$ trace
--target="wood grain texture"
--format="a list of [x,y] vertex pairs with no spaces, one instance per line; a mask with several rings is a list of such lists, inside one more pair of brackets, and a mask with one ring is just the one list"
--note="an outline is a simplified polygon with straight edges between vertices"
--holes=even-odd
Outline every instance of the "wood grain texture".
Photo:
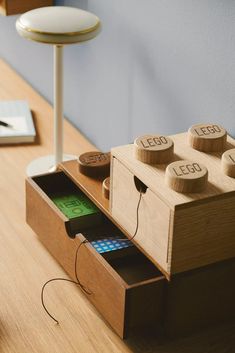
[[[77,161],[70,161],[61,163],[60,167],[63,172],[70,177],[73,181],[96,205],[129,239],[134,234],[129,232],[132,231],[135,223],[131,223],[131,221],[128,221],[131,228],[130,228],[124,223],[112,215],[112,209],[110,205],[112,204],[112,198],[110,201],[103,196],[102,191],[102,179],[96,179],[88,177],[82,174],[78,169],[78,165]],[[165,265],[165,267],[160,265],[152,255],[152,252],[155,253],[156,249],[153,249],[153,251],[147,251],[143,245],[145,242],[140,242],[136,236],[132,241],[153,263],[169,278],[169,274],[166,268],[165,259],[163,262]],[[130,200],[126,200],[126,187],[121,194],[124,194],[124,198],[128,203]],[[164,239],[165,247],[170,245],[167,238]],[[131,187],[137,192],[136,188],[132,184],[133,178],[132,174],[131,179]],[[133,221],[137,222],[136,221],[136,212],[133,212]],[[146,248],[149,250],[152,241],[150,236],[149,247]],[[130,176],[128,176],[128,181],[130,178]],[[110,196],[113,194],[111,192]],[[123,212],[120,213],[123,215]],[[165,209],[165,207],[162,208]]]
[[104,179],[102,185],[102,195],[107,199],[109,199],[110,191],[110,177],[108,177]]
[[214,124],[198,124],[192,126],[188,131],[188,137],[189,145],[193,148],[199,151],[206,152],[218,152],[223,151],[226,145],[227,133],[225,129],[221,126]]
[[[144,288],[146,286],[146,295],[148,295],[148,305],[152,305],[157,308],[161,306],[162,295],[156,296],[156,286],[159,293],[163,288],[163,284],[159,283],[165,278],[152,266],[155,270],[151,279],[151,283],[152,293],[149,289],[149,284],[143,282],[141,275],[145,278],[149,268],[146,264],[147,259],[142,261],[143,265],[137,262],[132,265],[130,260],[124,249],[120,262],[124,263],[122,271],[132,284],[131,288],[132,296],[127,302],[126,297],[126,291],[130,287],[115,269],[115,266],[110,266],[108,262],[89,244],[83,244],[79,252],[79,259],[78,263],[79,271],[79,280],[92,294],[87,297],[91,301],[121,338],[125,337],[128,331],[129,322],[129,318],[126,312],[131,305],[133,311],[138,310],[139,303],[135,300],[135,292],[138,286],[143,287],[141,293],[145,292]],[[70,238],[70,220],[59,211],[49,197],[59,190],[67,191],[69,185],[63,177],[63,172],[58,172],[32,178],[28,178],[26,182],[26,218],[27,222],[37,235],[44,245],[61,265],[73,280],[76,280],[74,267],[75,255],[77,249],[79,245],[85,238],[81,236],[79,240]],[[141,323],[143,325],[147,323],[157,321],[159,313],[155,311],[146,312],[144,317],[137,316],[132,317],[132,326],[136,326]],[[136,266],[140,274],[139,276],[132,276],[134,266]],[[94,227],[92,233],[94,234],[97,227]],[[141,306],[145,307],[144,302]],[[105,235],[105,226],[103,231]],[[110,232],[108,227],[106,231]]]
[[60,167],[64,172],[67,175],[78,185],[78,187],[97,205],[108,217],[109,213],[109,200],[102,196],[102,187],[103,177],[99,178],[91,178],[81,173],[79,170],[77,161],[66,161],[68,162],[63,162]]
[[109,201],[102,193],[102,188],[103,178],[91,178],[82,174],[79,170],[77,161],[69,161],[61,163],[60,168],[66,175],[70,177],[73,182],[82,190],[107,217],[125,234],[128,236],[128,234],[122,226],[113,219],[109,210]]
[[[126,314],[126,318],[127,334],[130,330],[130,332],[137,327],[144,330],[146,326],[147,327],[153,327],[156,331],[162,329],[164,310],[163,302],[164,300],[166,280],[164,281],[160,279],[158,282],[150,282],[144,286],[132,286],[132,288],[127,289],[126,298],[126,303],[127,301],[125,316]],[[145,318],[147,318],[147,324],[145,319]]]
[[[57,208],[53,203],[45,194],[42,194],[40,189],[32,180],[28,179],[26,183],[26,195],[27,193],[26,201],[26,221],[37,234],[42,242],[54,257],[59,261],[63,268],[65,268],[67,273],[74,279],[74,259],[77,246],[78,248],[79,243],[77,239],[71,239],[67,236],[66,227],[68,220]],[[40,192],[41,197],[38,196]],[[59,256],[62,254],[63,252],[63,256]]]
[[135,139],[134,144],[135,157],[139,160],[144,163],[151,164],[161,164],[169,162],[172,159],[174,151],[174,145],[173,141],[169,138],[165,136],[155,135],[145,135]]
[[187,208],[176,210],[174,220],[171,267],[171,273],[180,272],[230,258],[234,257],[235,253],[235,200],[234,196],[227,196],[222,199],[212,200],[206,203]]
[[177,161],[172,163],[167,166],[166,171],[165,179],[168,186],[172,189],[178,192],[183,193],[189,193],[202,192],[206,188],[208,179],[208,172],[207,168],[200,163],[191,161],[181,160],[183,161]]
[[[190,160],[199,162],[207,167],[209,175],[208,182],[208,186],[203,193],[189,194],[180,194],[170,189],[165,183],[165,172],[167,164],[152,166],[144,164],[134,158],[134,145],[129,145],[112,148],[112,155],[118,159],[129,168],[132,173],[133,173],[157,194],[172,210],[176,206],[194,201],[222,195],[228,192],[234,192],[235,188],[235,180],[225,175],[221,169],[221,159],[223,152],[209,153],[203,153],[193,149],[188,145],[187,138],[187,133],[177,134],[178,135],[169,136],[174,142],[174,152],[175,150],[173,161],[184,160]],[[228,136],[227,140],[226,149],[227,150],[235,147],[235,140]]]
[[125,301],[126,289],[125,284],[106,262],[90,245],[90,250],[86,245],[82,250],[79,255],[78,267],[79,275],[79,279],[84,286],[92,293],[87,297],[95,306],[114,329],[120,337],[124,338],[125,320]]
[[[54,276],[66,277],[65,272],[42,245],[25,221],[25,171],[28,163],[38,156],[51,153],[53,146],[51,138],[53,130],[53,112],[51,106],[5,63],[0,59],[0,99],[27,99],[33,112],[38,134],[37,142],[32,145],[2,146],[0,150],[1,171],[0,176],[0,188],[1,192],[0,205],[0,222],[1,226],[0,239],[0,265],[1,283],[0,300],[2,304],[0,308],[0,350],[4,353],[37,353],[41,352],[72,353],[103,352],[108,353],[112,351],[120,353],[131,351],[126,345],[106,324],[81,291],[72,284],[55,283],[47,287],[45,299],[48,306],[60,321],[60,326],[54,325],[42,309],[40,301],[40,293],[43,283]],[[65,120],[65,152],[77,154],[96,148],[87,140],[73,127]]]
[[78,168],[81,173],[85,175],[95,179],[103,177],[104,178],[110,175],[110,153],[105,153],[97,151],[90,151],[79,155],[78,160]]
[[23,13],[30,10],[41,7],[54,5],[53,4],[53,0],[4,0],[0,2],[0,12],[4,15],[13,15]]
[[[183,133],[171,137],[174,142],[175,153],[174,158],[178,160],[173,165],[181,166],[184,160],[206,166],[202,181],[199,185],[205,187],[201,192],[192,193],[181,193],[189,190],[185,189],[180,185],[179,193],[171,189],[165,181],[167,172],[170,166],[164,165],[158,165],[152,166],[144,164],[134,158],[134,146],[130,145],[114,148],[111,153],[114,161],[111,176],[111,213],[117,222],[123,225],[130,235],[132,235],[135,210],[135,203],[138,194],[133,186],[133,176],[137,177],[153,194],[164,206],[155,205],[153,200],[148,206],[143,203],[140,212],[139,232],[135,240],[156,265],[161,267],[168,277],[172,274],[185,271],[230,258],[235,256],[234,230],[235,226],[235,179],[224,174],[221,165],[222,152],[206,154],[193,149],[187,145],[187,135]],[[235,146],[235,140],[228,136],[228,142],[226,146],[228,150]],[[169,221],[163,222],[165,215],[164,207],[168,207],[171,216],[167,216]],[[146,220],[148,225],[156,223],[154,227],[144,227]],[[180,172],[187,172],[187,165],[184,165]],[[206,170],[208,168],[208,183],[205,185],[207,175]],[[174,186],[177,183],[173,179]],[[122,168],[117,167],[122,164]],[[191,173],[193,177],[195,173]]]
[[[187,337],[171,341],[158,339],[155,331],[143,330],[127,341],[123,341],[107,326],[81,291],[72,284],[53,283],[46,291],[46,302],[51,311],[56,315],[60,322],[59,326],[52,323],[41,308],[40,299],[41,286],[47,280],[56,276],[62,277],[66,276],[64,271],[43,246],[25,221],[25,201],[24,190],[25,168],[32,159],[41,155],[51,153],[52,149],[52,110],[49,104],[41,97],[23,80],[0,59],[0,99],[27,99],[35,113],[34,117],[40,137],[34,146],[1,146],[0,157],[1,164],[0,183],[1,196],[0,201],[0,220],[1,224],[0,241],[0,271],[1,281],[0,302],[0,349],[2,353],[40,353],[44,352],[65,353],[144,353],[187,353],[233,353],[235,344],[235,323],[226,324],[215,328],[211,328]],[[76,130],[65,121],[65,147],[68,152],[78,154],[95,148]]]
[[[82,282],[92,293],[88,298],[100,312],[121,338],[125,338],[129,336],[134,328],[143,327],[151,325],[155,327],[161,322],[163,313],[162,308],[162,300],[164,292],[165,278],[159,273],[148,280],[139,282],[131,273],[132,268],[131,259],[125,258],[118,259],[123,270],[120,272],[117,265],[111,263],[111,267],[100,255],[95,254],[95,250],[87,247],[83,250],[87,255],[85,258],[83,253],[79,258],[78,266],[79,270],[79,278]],[[132,283],[128,284],[122,276],[124,270]],[[143,265],[143,272],[145,276],[148,269]],[[140,264],[137,268],[141,267],[141,258]]]
[[235,178],[235,149],[230,149],[232,150],[227,150],[227,151],[223,153],[221,162],[221,166],[224,173],[229,176]]
[[[132,241],[142,247],[145,253],[162,269],[166,270],[167,266],[168,239],[170,216],[170,208],[165,204],[148,188],[145,194],[143,194],[139,209],[139,225],[138,232]],[[113,218],[127,230],[130,236],[134,234],[136,228],[137,216],[137,206],[139,198],[139,193],[135,187],[134,176],[124,165],[115,158],[113,158],[112,163],[112,192],[112,197],[110,201],[110,208]]]

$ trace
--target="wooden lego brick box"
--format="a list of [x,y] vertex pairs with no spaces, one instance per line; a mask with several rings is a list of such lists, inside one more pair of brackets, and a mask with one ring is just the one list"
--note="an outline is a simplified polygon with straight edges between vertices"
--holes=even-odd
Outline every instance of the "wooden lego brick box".
[[[120,337],[128,337],[134,328],[152,325],[157,331],[163,331],[169,335],[181,334],[222,320],[227,320],[235,316],[235,284],[233,279],[235,272],[235,259],[228,260],[183,273],[173,275],[169,283],[161,272],[134,246],[130,253],[124,249],[120,252],[118,257],[99,254],[89,242],[81,246],[76,267],[79,279],[89,293],[84,293]],[[75,257],[78,246],[86,237],[88,241],[90,236],[96,236],[98,228],[94,227],[90,231],[90,235],[86,232],[77,236],[71,231],[70,222],[51,200],[51,195],[58,190],[68,191],[76,180],[72,180],[63,172],[59,172],[26,179],[26,220],[44,245],[65,270],[72,279],[76,280],[75,273]],[[79,178],[79,174],[76,161],[63,163],[69,175],[74,171]],[[116,227],[108,219],[104,217],[104,227],[108,227],[109,233],[114,234]],[[83,188],[87,184],[83,178]],[[99,191],[99,186],[95,189]]]
[[[222,151],[214,152],[202,152],[191,147],[188,142],[187,133],[169,136],[174,143],[174,153],[169,163],[150,165],[135,158],[135,148],[134,144],[112,148],[111,175],[111,188],[110,211],[113,218],[125,228],[131,238],[135,230],[136,224],[136,210],[139,198],[138,184],[142,183],[145,188],[139,208],[139,229],[133,240],[152,261],[168,276],[234,257],[235,251],[235,179],[225,174],[222,168],[222,156],[225,151],[235,148],[235,140],[228,136]],[[195,174],[201,165],[206,166],[208,182],[201,192],[178,192],[172,189],[167,182],[166,176],[167,166],[174,161],[181,161],[174,168],[175,174],[179,176],[183,174]]]
[[[201,328],[213,323],[229,319],[235,317],[235,284],[234,280],[235,270],[235,260],[231,259],[194,270],[174,275],[173,274],[170,283],[151,261],[134,246],[130,252],[124,249],[115,257],[110,254],[103,255],[98,253],[89,242],[82,245],[79,251],[77,265],[78,277],[82,284],[88,291],[84,293],[118,335],[123,338],[130,336],[133,329],[149,326],[155,328],[156,332],[164,331],[168,335],[184,334],[200,327]],[[87,231],[77,236],[71,231],[70,220],[52,203],[51,195],[59,190],[64,192],[79,186],[80,178],[84,189],[89,189],[91,180],[79,174],[76,161],[64,162],[63,171],[26,179],[26,218],[27,222],[37,235],[43,244],[73,280],[76,280],[75,273],[75,257],[78,246],[85,239],[89,240],[89,235]],[[114,234],[116,227],[104,216],[104,236],[108,226],[109,233]],[[90,230],[92,237],[96,236],[99,228],[95,227]],[[96,193],[101,192],[100,184],[96,183]]]
[[[233,176],[235,161],[235,141],[229,136],[223,142],[221,151],[201,152],[189,146],[185,133],[171,136],[172,143],[163,137],[160,141],[167,142],[167,153],[163,152],[155,165],[157,156],[141,153],[137,156],[134,145],[122,146],[113,149],[111,157],[111,201],[102,196],[102,179],[83,175],[79,170],[78,161],[74,160],[62,163],[59,171],[26,179],[26,218],[28,223],[48,250],[62,266],[72,279],[76,279],[75,268],[82,285],[89,291],[84,293],[120,337],[127,337],[136,327],[151,326],[170,335],[184,334],[199,327],[201,328],[216,322],[225,321],[235,316],[235,278],[235,180]],[[91,223],[89,230],[83,230],[56,207],[54,195],[58,193],[73,193],[78,191],[84,193],[98,208],[102,215],[102,223],[100,227]],[[130,238],[136,231],[131,248],[122,250],[115,255],[111,253],[101,254],[92,245],[91,240],[98,235],[105,239],[107,232],[113,236],[117,231]],[[75,265],[76,250],[85,238],[87,242],[82,245]],[[233,159],[232,164],[227,159],[227,150]],[[186,177],[186,184],[177,179]],[[139,155],[151,164],[139,160]],[[173,171],[173,179],[166,176]],[[148,141],[152,143],[152,137],[147,137]],[[165,158],[169,159],[166,163],[162,163]]]

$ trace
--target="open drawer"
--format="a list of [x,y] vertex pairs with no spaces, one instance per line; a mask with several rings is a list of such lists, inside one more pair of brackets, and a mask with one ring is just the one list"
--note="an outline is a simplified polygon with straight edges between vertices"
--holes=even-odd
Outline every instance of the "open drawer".
[[[157,268],[135,247],[119,250],[116,257],[111,253],[100,254],[90,243],[84,243],[79,250],[78,256],[77,269],[79,280],[92,293],[86,297],[90,300],[118,334],[122,338],[127,336],[130,330],[134,327],[153,324],[157,326],[161,324],[163,310],[162,306],[165,278]],[[51,199],[51,194],[58,191],[74,189],[75,185],[62,171],[26,179],[26,216],[27,222],[36,233],[44,245],[62,266],[71,278],[75,280],[74,268],[75,256],[78,246],[85,238],[90,241],[98,232],[100,237],[101,231],[116,232],[116,228],[104,215],[101,227],[90,227],[89,231],[80,232],[78,227],[77,231],[71,230],[70,221],[57,207]]]

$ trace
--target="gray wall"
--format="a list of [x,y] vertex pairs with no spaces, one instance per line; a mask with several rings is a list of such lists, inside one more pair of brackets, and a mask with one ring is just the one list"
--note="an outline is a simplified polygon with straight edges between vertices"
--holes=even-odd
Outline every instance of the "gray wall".
[[[191,124],[199,122],[216,122],[222,124],[231,134],[235,135],[235,2],[230,0],[95,0],[57,1],[57,4],[80,7],[95,13],[102,19],[103,31],[96,39],[81,45],[75,45],[65,48],[65,115],[94,143],[103,150],[107,150],[112,146],[131,142],[136,136],[146,133],[157,133],[170,134],[187,130]],[[5,59],[44,96],[52,102],[52,47],[27,41],[17,35],[14,25],[16,16],[6,18],[0,16],[0,55]]]

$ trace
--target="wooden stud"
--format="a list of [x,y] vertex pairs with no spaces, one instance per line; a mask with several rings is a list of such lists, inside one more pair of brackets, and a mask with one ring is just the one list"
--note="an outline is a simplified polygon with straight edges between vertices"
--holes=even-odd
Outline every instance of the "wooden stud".
[[110,189],[110,177],[108,177],[103,181],[102,186],[102,192],[103,196],[107,199],[109,199]]
[[[193,200],[198,201],[200,200],[206,203],[208,198],[215,197],[219,197],[223,198],[227,193],[233,193],[235,189],[235,180],[226,176],[221,170],[221,160],[222,152],[215,155],[200,152],[190,147],[187,143],[187,133],[185,133],[169,136],[174,142],[174,160],[183,160],[198,161],[208,168],[209,176],[209,185],[203,193],[193,195]],[[166,186],[165,175],[166,165],[152,166],[142,163],[133,157],[134,153],[134,144],[128,144],[130,145],[116,147],[112,149],[112,155],[118,159],[123,165],[137,177],[155,193],[167,204],[173,209],[179,206],[186,206],[193,201],[191,195],[176,193]],[[227,150],[235,147],[235,140],[229,136],[226,147]],[[112,184],[112,176],[111,178],[111,186]]]
[[172,159],[174,150],[174,144],[172,140],[168,137],[159,135],[145,135],[135,139],[134,143],[135,149],[135,155],[136,159],[148,164],[163,164],[168,162]]
[[110,153],[104,153],[97,151],[92,151],[81,154],[78,159],[79,171],[84,175],[96,178],[102,177],[109,176],[110,172]]
[[223,151],[225,147],[227,137],[227,133],[225,129],[219,125],[215,124],[199,124],[197,125],[193,125],[188,131],[188,139],[189,143],[194,149],[205,152],[214,152]]
[[206,167],[199,163],[186,160],[181,160],[171,163],[166,169],[166,182],[170,188],[178,192],[183,193],[191,193],[200,192],[204,190],[207,184],[208,176],[208,171]]
[[231,149],[224,152],[224,154],[222,156],[222,168],[225,174],[231,177],[235,178],[235,149]]

